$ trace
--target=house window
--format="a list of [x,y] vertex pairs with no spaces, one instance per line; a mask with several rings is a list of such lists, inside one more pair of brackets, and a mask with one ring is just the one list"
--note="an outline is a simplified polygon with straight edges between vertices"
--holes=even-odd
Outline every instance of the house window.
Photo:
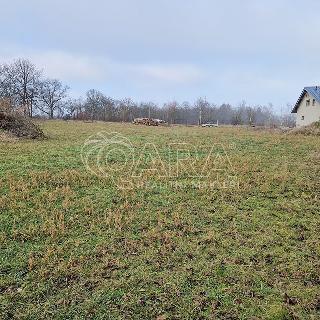
[[303,117],[302,115],[301,120],[304,120],[304,116]]
[[312,105],[312,106],[316,106],[315,105],[316,100],[314,99],[313,98]]
[[306,106],[310,106],[310,100],[308,100],[310,99],[306,100]]

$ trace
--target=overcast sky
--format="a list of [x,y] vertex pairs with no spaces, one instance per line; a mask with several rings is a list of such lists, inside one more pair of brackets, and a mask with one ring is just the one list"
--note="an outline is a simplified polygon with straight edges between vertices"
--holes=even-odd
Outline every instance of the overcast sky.
[[162,103],[173,99],[193,101],[201,96],[213,102],[238,104],[243,99],[252,104],[265,104],[272,101],[277,109],[296,100],[305,85],[320,85],[320,0],[314,0],[163,0],[92,0],[88,1],[76,0],[0,0],[1,10],[0,49],[0,61],[9,61],[19,57],[26,57],[42,68],[48,76],[59,78],[69,85],[73,95],[84,95],[89,88],[96,88],[115,98],[130,97],[136,100],[152,100]]

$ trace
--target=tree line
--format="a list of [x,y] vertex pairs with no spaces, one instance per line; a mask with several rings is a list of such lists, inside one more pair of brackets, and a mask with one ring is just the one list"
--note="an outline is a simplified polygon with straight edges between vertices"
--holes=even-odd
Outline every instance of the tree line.
[[153,118],[165,120],[168,124],[184,124],[188,125],[206,123],[212,123],[242,125],[273,125],[294,126],[294,119],[290,112],[290,106],[286,105],[286,112],[280,115],[275,115],[272,103],[265,106],[249,106],[244,100],[237,106],[226,104],[217,105],[209,102],[204,98],[198,98],[194,103],[171,101],[160,105],[153,102],[135,102],[131,98],[115,99],[95,89],[88,90],[85,97],[73,98],[69,96],[69,87],[59,80],[45,77],[43,71],[39,69],[29,60],[19,59],[13,62],[0,65],[0,98],[9,99],[12,106],[20,110],[28,117],[37,117],[58,118],[80,120],[124,122],[130,122],[135,118]]

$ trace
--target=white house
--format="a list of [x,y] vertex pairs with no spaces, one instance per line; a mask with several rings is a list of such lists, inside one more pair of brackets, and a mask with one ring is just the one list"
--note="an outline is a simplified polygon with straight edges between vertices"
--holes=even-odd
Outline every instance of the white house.
[[305,87],[302,92],[297,102],[292,111],[292,113],[296,113],[297,117],[296,118],[296,123],[297,127],[305,126],[320,120],[320,86],[316,86],[312,87]]

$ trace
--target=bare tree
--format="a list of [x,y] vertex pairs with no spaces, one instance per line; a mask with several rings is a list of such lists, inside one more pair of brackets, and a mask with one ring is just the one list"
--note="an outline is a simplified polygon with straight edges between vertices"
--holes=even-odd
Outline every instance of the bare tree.
[[70,119],[72,118],[77,120],[84,110],[84,102],[82,98],[80,97],[81,98],[72,99],[68,99],[64,105],[64,118],[66,119]]
[[11,66],[7,64],[2,64],[4,65],[0,65],[0,98],[2,98],[9,99],[12,106],[17,105],[16,100],[17,102],[17,97],[15,96],[16,90],[15,86],[14,85],[14,80],[12,76],[11,75]]
[[204,122],[208,121],[209,119],[208,111],[210,108],[210,103],[205,99],[207,98],[198,98],[194,106],[198,111],[199,115],[198,121],[198,125],[200,125]]
[[133,116],[133,110],[135,109],[136,105],[131,98],[126,98],[122,100],[121,99],[120,103],[121,121],[124,122],[132,120]]
[[41,82],[37,104],[38,109],[42,112],[48,115],[50,119],[54,118],[55,111],[62,108],[64,103],[67,96],[68,87],[62,84],[59,80],[55,79],[48,79]]
[[172,124],[200,124],[204,122],[218,121],[222,124],[250,124],[275,126],[279,124],[290,126],[294,124],[294,118],[288,109],[284,115],[281,108],[281,115],[275,115],[272,104],[265,106],[247,106],[244,100],[237,108],[227,104],[219,106],[210,103],[204,98],[200,98],[192,105],[187,102],[180,104],[175,101],[164,104],[163,108],[151,102],[142,102],[138,104],[129,98],[120,100],[105,96],[102,92],[92,89],[87,92],[85,100],[75,99],[66,101],[68,87],[64,86],[59,80],[42,80],[41,73],[29,60],[19,59],[12,63],[0,65],[0,97],[10,101],[13,107],[23,111],[26,115],[33,116],[35,112],[47,114],[51,119],[55,116],[78,119],[87,119],[109,121],[131,121],[135,116],[146,117],[152,117],[162,119]]
[[4,81],[6,85],[7,94],[10,94],[12,99],[13,97],[16,101],[16,104],[20,106],[25,108],[26,112],[25,113],[32,117],[32,107],[35,101],[35,98],[37,94],[40,82],[40,79],[42,72],[36,68],[37,67],[28,60],[23,59],[19,59],[10,64],[4,65],[2,73],[4,74]]
[[217,110],[217,119],[219,122],[220,123],[225,124],[229,124],[232,122],[233,114],[233,109],[231,105],[229,104],[222,104]]
[[5,67],[4,65],[0,65],[0,98],[6,98],[11,96],[8,93],[8,85],[6,76]]
[[268,105],[263,107],[263,109],[265,117],[265,125],[272,127],[275,126],[275,117],[273,111],[273,104],[269,102]]
[[86,99],[85,106],[86,112],[89,116],[92,121],[95,120],[99,120],[104,113],[104,109],[106,97],[99,91],[94,89],[90,89],[86,94]]
[[245,108],[248,124],[252,126],[253,125],[255,124],[256,120],[256,108],[254,107],[248,106]]
[[104,97],[103,100],[103,121],[111,121],[112,119],[115,107],[115,104],[114,99],[113,99],[110,97]]
[[168,123],[173,124],[175,123],[177,110],[178,108],[178,103],[176,101],[172,101],[170,102],[165,104],[164,107],[165,110],[167,114],[167,119]]
[[154,102],[150,101],[148,102],[140,102],[139,105],[136,106],[135,111],[135,115],[140,117],[147,118],[158,117],[158,116],[157,112],[159,108],[158,107]]
[[292,109],[293,109],[293,105],[289,103],[287,103],[284,114],[281,114],[281,124],[286,127],[294,127],[295,125],[295,115],[291,113]]

